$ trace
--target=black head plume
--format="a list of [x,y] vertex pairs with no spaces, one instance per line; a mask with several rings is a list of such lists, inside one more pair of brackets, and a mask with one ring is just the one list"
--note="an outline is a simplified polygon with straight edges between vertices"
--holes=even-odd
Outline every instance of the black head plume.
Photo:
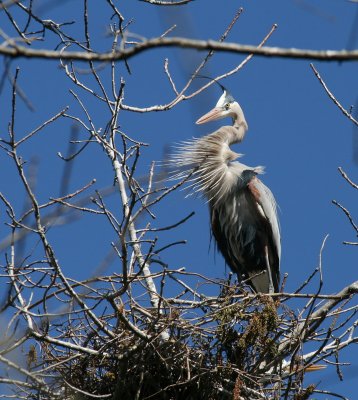
[[193,78],[200,78],[207,79],[211,81],[214,81],[222,90],[225,95],[226,102],[227,102],[231,103],[235,101],[233,96],[231,94],[220,82],[213,78],[203,75],[197,75]]

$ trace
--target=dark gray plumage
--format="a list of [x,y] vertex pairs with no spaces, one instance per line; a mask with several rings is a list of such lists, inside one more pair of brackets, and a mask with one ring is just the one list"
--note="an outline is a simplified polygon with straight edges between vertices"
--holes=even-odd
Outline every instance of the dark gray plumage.
[[[219,249],[231,269],[242,279],[247,279],[256,292],[268,293],[279,291],[279,276],[280,246],[277,242],[279,235],[275,208],[272,194],[266,186],[256,177],[256,173],[251,170],[244,170],[242,174],[243,178],[239,177],[237,183],[227,195],[225,201],[209,202],[211,218],[211,228]],[[268,204],[261,200],[266,195],[269,199]],[[267,260],[268,256],[269,271],[271,278],[267,272]],[[273,288],[269,289],[271,280]]]
[[210,211],[212,232],[216,240],[218,248],[224,257],[226,262],[240,280],[247,279],[249,283],[256,292],[270,293],[279,291],[280,274],[279,270],[281,250],[279,227],[275,200],[270,190],[256,176],[264,171],[262,167],[249,167],[235,160],[242,155],[231,150],[229,146],[242,141],[248,128],[243,112],[240,106],[228,92],[223,87],[223,93],[214,109],[200,118],[197,122],[199,124],[226,117],[231,117],[233,121],[233,126],[224,126],[213,133],[184,143],[180,146],[172,161],[181,171],[176,177],[182,177],[190,173],[191,188],[195,192],[202,193],[208,200]]

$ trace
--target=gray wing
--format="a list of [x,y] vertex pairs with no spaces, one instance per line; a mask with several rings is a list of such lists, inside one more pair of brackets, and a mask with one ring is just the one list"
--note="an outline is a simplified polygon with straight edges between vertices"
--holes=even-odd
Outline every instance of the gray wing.
[[265,185],[257,178],[252,180],[252,182],[257,192],[255,198],[258,204],[265,216],[268,221],[271,228],[272,234],[272,238],[271,247],[269,244],[269,258],[274,286],[277,292],[280,280],[280,269],[281,247],[281,241],[279,224],[277,212],[277,204],[275,199],[270,189]]
[[279,260],[281,257],[281,243],[280,230],[277,212],[277,204],[275,199],[270,189],[265,185],[258,179],[256,179],[255,184],[256,188],[260,195],[258,199],[257,198],[258,202],[262,208],[264,213],[266,217],[269,221],[271,225],[273,236],[273,242],[276,248],[277,253]]
[[236,186],[227,197],[218,203],[210,204],[211,214],[211,227],[219,249],[231,269],[238,274],[239,279],[249,278],[252,286],[256,292],[269,293],[269,278],[267,273],[263,273],[266,269],[265,246],[267,246],[271,273],[275,292],[279,287],[279,266],[281,249],[279,228],[276,209],[276,203],[270,190],[256,177],[257,173],[251,169],[243,171],[237,182]]

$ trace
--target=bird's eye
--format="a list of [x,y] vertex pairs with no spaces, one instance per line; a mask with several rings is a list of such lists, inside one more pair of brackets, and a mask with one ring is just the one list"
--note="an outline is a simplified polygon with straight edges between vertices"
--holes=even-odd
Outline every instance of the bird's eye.
[[225,110],[229,110],[230,108],[230,103],[226,103],[224,107],[225,107]]

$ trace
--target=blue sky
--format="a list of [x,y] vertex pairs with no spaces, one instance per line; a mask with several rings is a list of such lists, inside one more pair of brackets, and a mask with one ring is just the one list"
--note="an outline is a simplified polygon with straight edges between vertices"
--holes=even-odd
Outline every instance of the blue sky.
[[[334,198],[357,216],[357,194],[342,178],[336,168],[341,166],[353,180],[358,181],[358,161],[353,159],[358,132],[326,95],[309,66],[310,61],[254,57],[241,71],[223,82],[243,108],[250,128],[245,140],[236,150],[245,154],[244,164],[266,166],[266,173],[262,179],[272,190],[279,204],[282,235],[282,273],[288,273],[287,290],[293,290],[317,267],[320,248],[324,237],[329,234],[323,256],[324,293],[336,292],[357,278],[357,247],[343,245],[342,241],[357,241],[345,215],[331,202]],[[243,5],[244,11],[227,40],[244,44],[258,44],[276,22],[279,26],[266,45],[315,49],[341,49],[358,46],[358,5],[347,1],[331,0],[310,2],[306,0],[265,2],[221,0],[198,0],[181,8],[158,8],[138,1],[124,2],[118,5],[126,20],[135,18],[128,31],[147,37],[158,36],[175,23],[179,26],[171,35],[207,39],[219,38],[239,7]],[[178,240],[186,239],[188,244],[168,250],[161,258],[173,268],[185,266],[188,271],[196,271],[215,278],[224,278],[228,272],[220,255],[215,255],[210,242],[208,211],[205,203],[199,199],[185,198],[186,192],[178,191],[164,200],[154,211],[157,215],[155,226],[164,226],[173,223],[195,210],[195,217],[159,239],[159,246]],[[215,131],[221,124],[195,125],[196,119],[214,106],[220,94],[219,88],[212,86],[208,91],[166,112],[146,114],[122,112],[120,118],[121,130],[150,145],[143,151],[137,173],[146,176],[151,160],[161,161],[167,148],[176,142]],[[125,103],[141,107],[166,103],[174,96],[163,72],[164,59],[169,58],[171,71],[178,87],[184,84],[205,53],[188,50],[161,49],[145,53],[128,61],[133,75],[129,75],[121,63],[116,72],[126,80]],[[69,104],[72,115],[80,114],[80,109],[68,91],[73,87],[55,62],[16,60],[11,63],[13,72],[17,65],[21,67],[19,83],[36,109],[32,113],[20,102],[17,130],[20,137]],[[88,216],[79,222],[53,230],[50,234],[66,273],[82,278],[97,267],[110,248],[113,234],[106,222]],[[57,195],[63,164],[56,155],[58,151],[65,153],[70,131],[69,121],[61,120],[32,140],[22,149],[25,159],[36,157],[38,164],[38,180],[37,193],[42,201]],[[313,62],[328,86],[344,107],[348,109],[358,101],[358,63]],[[104,153],[96,146],[90,146],[76,162],[70,190],[74,190],[93,178],[97,179],[97,189],[113,183],[112,168]],[[347,396],[354,395],[352,372],[358,375],[357,350],[344,351],[344,361],[351,361],[354,365],[347,373],[347,381],[339,384],[333,369],[318,378],[324,386]],[[93,40],[98,49],[108,49],[110,39],[106,35],[109,9],[90,1],[90,19]],[[81,19],[82,2],[63,2],[61,6],[38,9],[43,17],[59,21]],[[205,73],[211,76],[222,74],[238,65],[245,56],[217,53],[208,63]],[[0,162],[7,174],[0,177],[1,188],[18,207],[22,208],[21,191],[7,161],[1,153]],[[1,129],[5,133],[10,114],[10,90],[7,84],[1,94]],[[104,128],[109,114],[90,98],[84,96],[87,105],[95,117],[96,126]],[[70,25],[67,32],[78,33],[77,25]],[[4,17],[0,14],[0,22],[11,31]],[[109,205],[115,206],[117,199],[108,199]],[[108,84],[109,70],[102,73]],[[5,235],[5,228],[0,226],[1,238]]]

